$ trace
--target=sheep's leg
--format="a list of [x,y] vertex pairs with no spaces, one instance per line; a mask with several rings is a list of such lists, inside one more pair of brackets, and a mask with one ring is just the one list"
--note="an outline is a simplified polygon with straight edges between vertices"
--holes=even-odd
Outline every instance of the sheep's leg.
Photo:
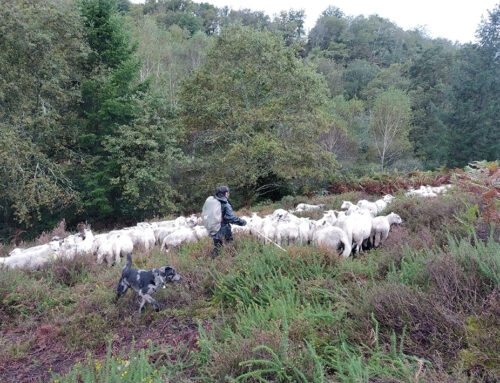
[[389,235],[388,231],[387,233],[383,233],[383,237],[381,233],[380,235],[381,237],[380,242],[381,246],[383,244],[388,237],[388,233]]
[[121,259],[120,256],[121,252],[120,251],[116,251],[115,254],[115,263],[118,264],[119,264]]
[[106,254],[106,261],[109,267],[110,266],[111,266],[113,262],[113,253],[110,253]]

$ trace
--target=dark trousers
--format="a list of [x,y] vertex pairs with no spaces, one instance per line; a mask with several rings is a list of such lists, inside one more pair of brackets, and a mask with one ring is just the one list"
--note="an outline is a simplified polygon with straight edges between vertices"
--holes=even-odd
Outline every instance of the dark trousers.
[[223,246],[223,241],[230,243],[234,242],[233,241],[233,237],[232,235],[231,226],[228,224],[224,225],[222,225],[220,230],[216,234],[213,238],[214,246],[214,248],[212,252],[212,258],[218,257],[220,248]]

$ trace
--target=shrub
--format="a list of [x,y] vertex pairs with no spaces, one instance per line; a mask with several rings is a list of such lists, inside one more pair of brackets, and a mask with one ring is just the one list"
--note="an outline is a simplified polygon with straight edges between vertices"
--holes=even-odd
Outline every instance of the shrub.
[[58,224],[58,225],[48,232],[44,231],[35,239],[35,243],[36,245],[40,245],[45,244],[49,242],[55,237],[62,239],[70,235],[70,233],[66,231],[66,223],[65,219],[62,219]]
[[500,358],[499,354],[500,346],[500,293],[497,291],[494,298],[493,307],[488,308],[487,311],[478,316],[471,316],[467,318],[466,325],[466,346],[460,351],[458,360],[460,365],[467,371],[472,374],[481,378],[485,382],[495,382],[500,375]]
[[374,338],[372,347],[364,346],[360,346],[348,343],[344,333],[341,333],[335,344],[325,347],[324,354],[325,363],[327,367],[334,369],[336,378],[343,382],[394,382],[419,381],[419,377],[424,370],[424,367],[429,367],[430,363],[424,359],[405,354],[403,351],[404,334],[397,343],[395,332],[392,333],[390,343],[387,347],[380,345],[379,340],[378,322],[374,319],[375,327],[372,332]]
[[68,287],[72,287],[82,282],[85,282],[89,275],[95,275],[97,272],[97,265],[93,256],[89,255],[82,255],[72,259],[60,258],[43,266],[39,271],[28,271],[26,274],[45,279],[55,285],[59,284]]
[[165,374],[167,370],[167,366],[156,363],[151,363],[150,359],[156,352],[155,348],[151,345],[149,349],[134,350],[133,343],[130,352],[128,356],[113,357],[111,353],[111,345],[109,345],[105,360],[101,361],[93,358],[89,355],[86,362],[82,363],[77,363],[69,373],[63,376],[55,374],[52,377],[54,382],[63,383],[126,383],[137,383],[141,382],[152,383],[163,383]]
[[354,331],[351,335],[363,343],[370,344],[365,335],[370,334],[370,327],[369,312],[373,313],[375,319],[380,325],[380,339],[382,343],[390,344],[391,335],[393,330],[399,336],[406,332],[408,340],[404,349],[405,353],[435,362],[443,360],[447,363],[455,359],[458,351],[463,346],[464,328],[464,317],[448,309],[428,294],[401,284],[380,284],[370,289],[366,295],[366,304],[363,315],[358,319],[363,325],[354,324]]
[[403,221],[404,227],[414,236],[423,238],[427,238],[428,246],[436,245],[440,246],[444,246],[448,241],[447,237],[449,233],[459,236],[467,235],[466,229],[460,226],[456,218],[456,216],[462,213],[466,208],[463,198],[470,204],[474,204],[475,197],[471,195],[461,196],[445,195],[438,198],[406,197],[397,198],[390,206],[390,210],[400,215]]

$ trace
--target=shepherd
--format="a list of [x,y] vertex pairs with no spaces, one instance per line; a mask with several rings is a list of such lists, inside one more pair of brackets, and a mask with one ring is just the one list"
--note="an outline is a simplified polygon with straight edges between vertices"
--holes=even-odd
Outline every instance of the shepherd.
[[219,251],[222,246],[224,241],[227,243],[231,243],[234,241],[231,229],[231,224],[235,224],[241,226],[245,226],[247,222],[243,219],[240,218],[235,215],[231,204],[228,199],[230,192],[228,186],[220,186],[215,189],[214,198],[219,201],[221,206],[220,229],[214,233],[209,233],[209,235],[213,240],[214,244],[214,248],[211,254],[211,258],[213,259],[219,255]]

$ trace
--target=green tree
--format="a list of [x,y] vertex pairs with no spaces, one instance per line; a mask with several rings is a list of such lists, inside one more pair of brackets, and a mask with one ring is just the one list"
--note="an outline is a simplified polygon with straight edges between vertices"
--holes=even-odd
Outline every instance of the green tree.
[[177,26],[173,26],[166,30],[159,26],[151,15],[145,15],[137,22],[135,35],[139,38],[138,53],[142,59],[142,66],[140,70],[140,78],[142,82],[149,78],[151,82],[151,90],[156,94],[161,94],[168,106],[173,109],[177,108],[179,84],[190,73],[204,61],[209,39],[202,31],[190,36]]
[[48,228],[54,221],[60,210],[74,203],[76,195],[66,174],[66,169],[72,165],[77,123],[76,109],[79,99],[78,85],[82,78],[81,61],[88,51],[83,41],[78,12],[68,4],[54,1],[21,0],[7,4],[3,2],[0,8],[0,180],[0,211],[2,224],[9,226]]
[[110,181],[119,174],[119,166],[115,157],[105,149],[104,143],[109,136],[115,135],[119,126],[131,124],[138,112],[137,95],[147,87],[147,83],[137,83],[140,61],[133,55],[136,49],[136,45],[131,44],[131,39],[125,28],[123,17],[118,13],[113,0],[84,0],[80,4],[86,38],[92,50],[87,63],[88,75],[82,86],[81,114],[85,121],[80,130],[78,141],[81,160],[74,176],[78,179],[78,187],[81,192],[83,205],[88,216],[98,219],[114,217],[122,210],[119,205],[121,191],[118,186]]
[[500,158],[500,117],[498,112],[500,108],[500,57],[499,49],[500,41],[500,5],[497,5],[489,14],[488,18],[484,20],[479,27],[477,34],[480,39],[479,44],[465,46],[460,52],[456,67],[454,68],[451,82],[452,86],[451,108],[448,121],[449,129],[449,143],[448,166],[465,166],[469,161],[482,160],[494,160]]
[[225,7],[221,9],[220,24],[221,28],[227,27],[233,24],[243,24],[241,25],[252,27],[259,30],[269,29],[271,25],[271,21],[269,17],[262,11],[253,11],[249,9],[233,10]]
[[332,152],[344,168],[349,168],[350,164],[358,160],[358,149],[360,140],[358,128],[365,115],[364,106],[362,101],[357,99],[345,100],[343,96],[337,96],[329,101],[326,110],[328,117],[328,131],[322,135],[321,142],[325,149]]
[[377,15],[372,15],[367,18],[359,16],[350,21],[349,30],[345,33],[344,42],[349,47],[349,60],[366,60],[384,67],[386,67],[394,63],[404,63],[414,50],[413,41],[403,30],[393,23],[386,19],[382,18]]
[[346,69],[344,70],[342,79],[343,79],[344,90],[346,98],[351,98],[360,95],[362,91],[376,76],[380,70],[380,69],[377,65],[365,60],[355,60],[347,65]]
[[349,23],[342,12],[338,8],[332,7],[328,7],[322,14],[315,25],[309,33],[307,46],[309,51],[315,48],[319,48],[323,52],[326,57],[340,61],[344,60],[348,54],[345,39],[345,34],[349,27]]
[[292,10],[280,12],[279,16],[275,17],[273,24],[273,29],[281,33],[285,41],[286,45],[290,45],[296,42],[300,43],[303,36],[305,32],[304,30],[305,14],[304,10],[296,11]]
[[412,108],[413,114],[412,129],[410,133],[410,138],[414,145],[415,154],[424,161],[427,167],[432,168],[445,164],[447,155],[448,139],[448,130],[446,124],[446,117],[449,107],[450,81],[450,72],[454,59],[456,49],[446,42],[438,42],[426,49],[419,55],[415,57],[407,72],[410,80],[409,93],[412,99]]
[[106,151],[115,159],[118,170],[117,174],[110,180],[111,184],[115,185],[120,189],[119,203],[121,215],[134,218],[138,220],[155,216],[164,216],[178,209],[175,202],[179,199],[173,180],[177,170],[187,161],[179,145],[183,135],[181,130],[175,122],[172,112],[161,96],[151,94],[142,99],[137,99],[138,105],[141,109],[141,115],[129,126],[120,126],[117,130],[116,134],[107,138],[105,144]]
[[411,145],[408,139],[408,135],[410,130],[411,108],[410,99],[404,92],[394,89],[389,89],[378,96],[375,101],[371,114],[371,120],[370,127],[372,134],[373,142],[381,167],[383,172],[386,168],[411,150]]
[[182,121],[190,136],[189,153],[200,160],[198,174],[201,179],[199,184],[209,190],[217,183],[222,182],[237,186],[248,199],[280,186],[289,181],[297,185],[304,185],[306,179],[323,179],[331,173],[334,163],[333,156],[319,146],[319,135],[325,131],[326,125],[319,108],[326,103],[326,91],[322,78],[298,59],[293,49],[285,46],[283,40],[277,35],[236,26],[228,29],[220,35],[208,53],[207,60],[183,85],[180,104]]

